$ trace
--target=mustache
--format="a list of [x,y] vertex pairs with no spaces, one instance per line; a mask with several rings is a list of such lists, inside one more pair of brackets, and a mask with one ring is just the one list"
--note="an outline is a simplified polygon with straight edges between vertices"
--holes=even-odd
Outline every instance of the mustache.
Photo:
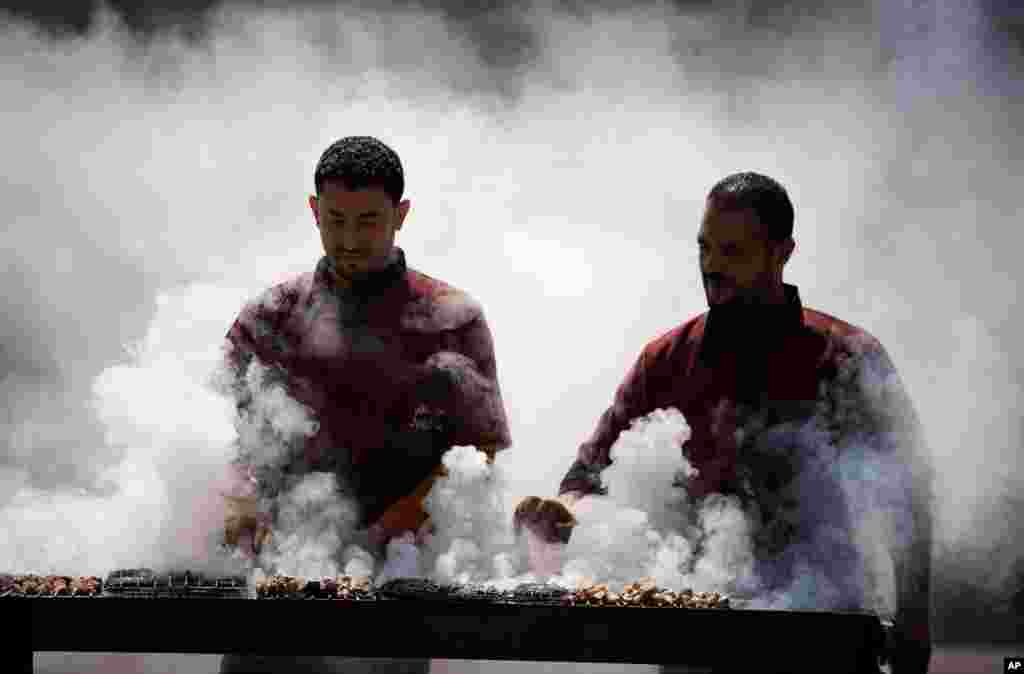
[[732,280],[719,273],[711,273],[709,274],[703,274],[704,282],[716,285],[732,284]]

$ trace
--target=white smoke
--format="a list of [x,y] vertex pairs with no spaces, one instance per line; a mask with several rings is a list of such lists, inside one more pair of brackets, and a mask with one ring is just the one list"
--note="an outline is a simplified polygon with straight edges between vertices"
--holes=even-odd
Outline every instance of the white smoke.
[[608,496],[584,497],[577,507],[578,524],[564,552],[563,582],[571,585],[581,581],[604,582],[619,587],[643,577],[652,577],[662,588],[730,592],[749,589],[753,582],[753,535],[750,517],[735,498],[714,494],[694,504],[690,502],[682,485],[684,480],[697,472],[682,455],[682,444],[689,438],[690,428],[677,408],[658,409],[632,423],[631,427],[622,433],[611,449],[612,464],[601,474]]
[[[115,568],[187,566],[198,570],[223,569],[231,563],[218,551],[225,513],[221,492],[226,488],[226,466],[232,455],[234,405],[212,383],[220,358],[218,336],[223,336],[223,310],[237,302],[237,292],[205,286],[194,286],[183,291],[161,294],[148,333],[129,353],[126,363],[105,370],[94,380],[92,406],[103,429],[104,446],[115,449],[120,460],[102,472],[100,480],[113,488],[103,491],[70,490],[55,492],[38,491],[16,473],[10,484],[14,496],[2,512],[0,567],[102,575]],[[15,430],[27,447],[40,440],[28,425]]]
[[355,540],[359,516],[358,505],[343,493],[335,473],[318,471],[294,475],[288,466],[303,449],[305,441],[317,432],[318,424],[313,411],[296,400],[289,394],[286,374],[275,366],[270,368],[253,357],[246,370],[237,395],[247,402],[236,420],[238,454],[234,457],[242,461],[251,474],[263,482],[265,491],[259,493],[260,513],[269,519],[271,531],[269,544],[253,562],[254,570],[262,574],[279,574],[314,578],[344,574],[373,576],[376,563],[371,554],[365,550],[366,542]]
[[515,564],[511,526],[511,513],[505,509],[502,497],[506,487],[500,466],[487,462],[486,454],[471,446],[452,447],[442,458],[446,474],[437,480],[424,501],[424,505],[436,530],[428,547],[434,561],[432,576],[444,582],[465,583],[491,581],[508,577]]
[[[581,581],[606,582],[619,587],[642,577],[652,577],[659,585],[674,589],[714,590],[750,599],[749,608],[819,610],[868,609],[891,615],[895,600],[891,549],[905,544],[909,505],[907,470],[896,456],[879,451],[882,438],[867,436],[860,443],[849,438],[839,448],[824,431],[830,420],[815,417],[769,430],[759,442],[796,447],[802,466],[793,483],[797,511],[788,514],[794,526],[803,527],[804,535],[779,555],[762,554],[762,562],[756,560],[758,547],[771,533],[762,529],[761,512],[756,501],[743,505],[738,497],[713,494],[694,503],[688,500],[679,482],[697,471],[682,456],[682,445],[690,431],[680,411],[670,408],[634,421],[612,447],[612,465],[601,474],[609,495],[584,498],[577,507],[578,524],[566,549],[555,546],[544,554],[562,554],[564,566],[554,581],[572,585]],[[866,369],[864,386],[878,394],[883,383],[872,388],[871,371]],[[737,432],[738,441],[756,429],[743,426]],[[842,414],[854,413],[840,404]]]
[[243,386],[245,391],[242,395],[251,399],[236,423],[239,443],[247,463],[255,469],[264,469],[279,473],[292,458],[296,445],[316,432],[317,423],[311,411],[293,398],[288,392],[286,374],[277,368],[269,368],[254,357],[246,371]]
[[[919,409],[936,459],[941,574],[1005,593],[1021,554],[1020,385],[1016,187],[1020,157],[1019,54],[980,29],[981,3],[904,0],[853,11],[788,12],[784,21],[743,1],[700,12],[653,4],[636,9],[572,14],[546,6],[479,19],[524,37],[522,45],[492,39],[435,11],[224,7],[197,44],[166,35],[142,45],[105,12],[84,36],[53,38],[12,17],[2,23],[1,88],[7,107],[7,178],[0,186],[9,217],[0,237],[3,323],[0,338],[0,562],[14,569],[101,573],[206,549],[191,523],[219,520],[216,469],[230,458],[230,410],[205,400],[181,356],[217,345],[245,296],[313,265],[320,251],[305,202],[316,157],[332,140],[350,133],[378,134],[402,155],[413,209],[399,238],[412,265],[472,292],[488,310],[515,446],[497,458],[507,480],[505,510],[524,494],[551,494],[643,342],[703,310],[693,243],[704,193],[713,181],[734,170],[756,169],[780,178],[795,199],[798,249],[786,273],[808,304],[867,328],[887,344]],[[666,535],[654,559],[667,576],[691,562],[691,539]],[[148,332],[161,335],[162,364],[139,365],[120,350]],[[105,423],[88,406],[98,376],[104,380]],[[367,552],[351,547],[339,563],[373,568]],[[505,577],[523,572],[511,552],[499,562]],[[108,444],[108,422],[118,434],[138,441]]]
[[294,484],[276,498],[276,518],[272,529],[271,550],[260,556],[259,565],[265,572],[310,578],[340,575],[339,557],[356,525],[358,514],[352,503],[342,498],[334,473],[315,472],[297,477]]

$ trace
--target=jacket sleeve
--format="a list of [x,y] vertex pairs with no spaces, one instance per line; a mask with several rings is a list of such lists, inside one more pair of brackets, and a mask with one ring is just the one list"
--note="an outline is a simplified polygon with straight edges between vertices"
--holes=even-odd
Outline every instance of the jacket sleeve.
[[[237,416],[244,415],[252,401],[252,392],[246,384],[246,377],[254,356],[251,341],[251,334],[244,324],[242,316],[238,316],[223,340],[223,371],[222,390],[234,400]],[[234,455],[228,466],[229,485],[229,495],[233,497],[252,498],[257,495],[256,483],[251,472],[251,468],[244,459],[240,440],[236,438]]]
[[451,333],[443,350],[428,359],[427,367],[442,373],[450,390],[447,394],[450,420],[453,426],[452,444],[458,446],[474,446],[482,450],[486,447],[491,452],[508,448],[511,442],[506,413],[498,379],[492,334],[483,313],[479,310],[474,318]]
[[647,387],[649,363],[646,348],[631,368],[617,390],[611,405],[602,415],[595,430],[589,439],[579,446],[576,459],[564,477],[559,487],[559,494],[575,491],[586,495],[607,493],[600,476],[601,472],[611,464],[610,450],[622,431],[628,428],[632,420],[651,412]]
[[[221,385],[223,392],[234,400],[238,419],[240,423],[253,403],[253,393],[247,379],[254,360],[270,365],[279,357],[281,349],[274,346],[281,341],[279,334],[280,309],[288,298],[281,288],[273,288],[265,293],[257,300],[248,303],[238,315],[225,336],[222,349],[222,374]],[[231,495],[249,498],[257,495],[257,486],[252,467],[246,459],[248,453],[240,436],[236,443],[235,455],[228,467]]]
[[392,460],[383,461],[375,465],[372,460],[361,468],[360,480],[379,486],[364,495],[364,524],[371,524],[375,536],[386,539],[406,530],[418,530],[428,518],[423,503],[436,479],[444,475],[444,468],[438,464],[440,453],[452,446],[474,446],[492,459],[495,452],[510,447],[511,441],[497,374],[492,335],[482,311],[478,309],[469,321],[443,335],[442,350],[427,359],[420,386],[420,399],[447,411],[446,416],[451,427],[438,451],[423,455],[423,461],[411,462],[407,457],[404,475],[411,480],[398,481]]
[[[866,421],[879,438],[878,448],[896,461],[905,476],[901,503],[905,512],[893,512],[902,521],[895,524],[892,548],[896,587],[896,614],[897,638],[903,645],[903,657],[926,663],[931,651],[931,604],[930,599],[933,529],[933,513],[934,475],[920,418],[889,355],[878,341],[869,337],[861,350],[859,380],[860,400],[868,417]],[[919,669],[919,663],[906,668],[913,671]]]

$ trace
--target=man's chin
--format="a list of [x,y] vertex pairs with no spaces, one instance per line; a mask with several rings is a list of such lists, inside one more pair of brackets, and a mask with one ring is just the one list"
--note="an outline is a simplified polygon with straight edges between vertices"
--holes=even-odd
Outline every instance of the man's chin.
[[339,275],[347,279],[357,279],[366,276],[369,272],[368,265],[364,262],[354,262],[350,260],[342,260],[335,260],[335,267]]
[[729,304],[734,303],[738,296],[735,292],[730,290],[724,291],[714,291],[706,290],[705,293],[706,299],[709,307]]

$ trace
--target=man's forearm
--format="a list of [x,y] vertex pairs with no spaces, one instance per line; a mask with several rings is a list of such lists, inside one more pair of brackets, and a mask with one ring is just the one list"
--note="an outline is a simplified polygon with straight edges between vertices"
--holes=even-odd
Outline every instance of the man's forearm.
[[556,497],[558,501],[562,502],[568,509],[572,510],[573,508],[586,494],[581,491],[567,491],[560,494]]
[[600,494],[605,493],[600,476],[602,468],[588,464],[577,458],[564,476],[559,486],[558,492],[560,496],[567,493],[578,493],[583,495]]

